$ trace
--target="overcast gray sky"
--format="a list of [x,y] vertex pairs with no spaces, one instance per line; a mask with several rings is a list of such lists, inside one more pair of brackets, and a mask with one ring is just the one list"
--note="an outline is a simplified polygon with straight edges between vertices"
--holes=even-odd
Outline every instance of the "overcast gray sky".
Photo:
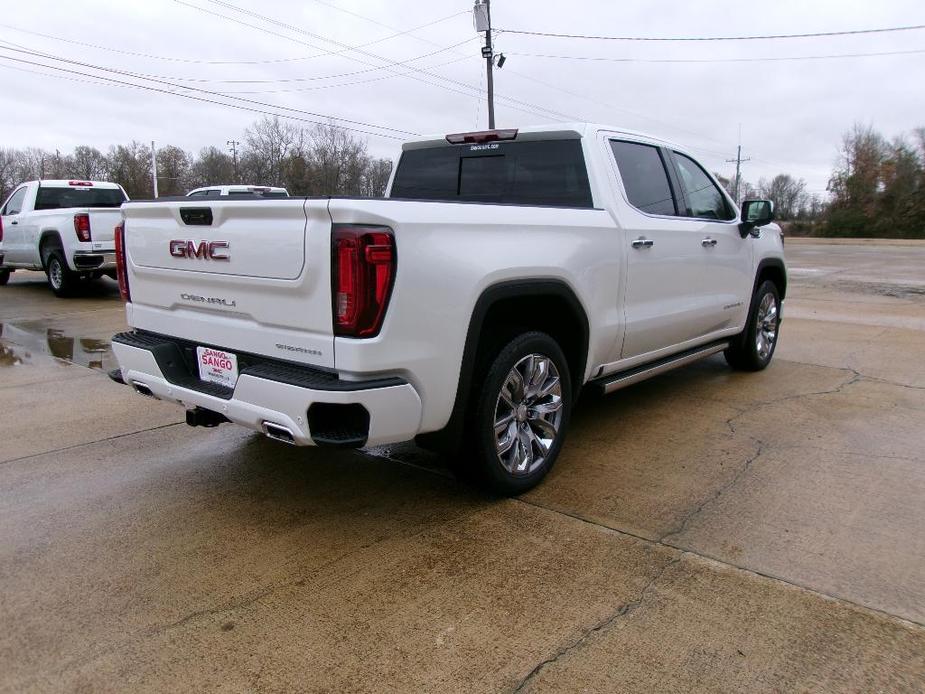
[[[66,73],[37,65],[0,60],[0,88],[5,104],[0,113],[0,147],[36,146],[67,151],[79,143],[102,147],[134,139],[175,145],[191,150],[243,138],[243,131],[260,113],[181,98],[175,92],[311,120],[328,116],[415,133],[443,133],[486,128],[484,67],[467,0],[302,0],[293,3],[280,0],[34,0],[7,4],[0,20],[0,35],[1,55],[85,74]],[[567,120],[591,120],[653,133],[693,148],[709,168],[729,176],[741,123],[745,179],[753,181],[784,171],[806,179],[810,192],[823,192],[844,131],[855,122],[871,124],[890,137],[925,125],[925,30],[868,35],[740,42],[631,42],[548,38],[499,32],[494,43],[509,58],[495,79],[498,127],[511,127]],[[715,36],[823,32],[925,24],[925,4],[920,0],[776,0],[762,4],[713,0],[655,2],[651,0],[544,2],[493,0],[493,25],[499,29],[619,36]],[[838,59],[760,62],[753,59],[893,52],[924,52]],[[381,156],[394,156],[399,140],[369,135],[370,151]],[[101,81],[100,77],[149,86],[165,94]],[[337,121],[355,128],[400,137],[402,133]],[[731,60],[743,62],[637,62],[673,60]],[[27,49],[74,62],[30,55]],[[148,80],[111,71],[145,74]],[[401,67],[386,65],[420,57]]]

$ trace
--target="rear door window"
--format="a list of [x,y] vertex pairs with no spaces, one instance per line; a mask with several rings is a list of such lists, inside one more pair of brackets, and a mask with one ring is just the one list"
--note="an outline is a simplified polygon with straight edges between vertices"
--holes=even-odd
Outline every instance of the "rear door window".
[[440,146],[405,151],[401,156],[391,191],[391,198],[427,200],[505,203],[539,206],[582,207],[589,208],[594,206],[580,139],[563,140],[508,142]]
[[636,208],[648,214],[673,216],[679,214],[669,179],[668,173],[659,147],[640,143],[612,140],[611,145],[621,176],[628,201]]

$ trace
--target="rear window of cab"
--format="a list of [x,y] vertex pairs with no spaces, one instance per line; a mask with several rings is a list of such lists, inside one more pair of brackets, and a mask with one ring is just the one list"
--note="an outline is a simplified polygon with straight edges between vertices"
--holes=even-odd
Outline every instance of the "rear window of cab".
[[478,144],[447,145],[405,151],[400,158],[390,194],[390,198],[460,202],[502,203],[523,205],[589,208],[594,206],[580,139],[512,142],[493,142]]
[[120,188],[72,187],[40,187],[37,192],[35,210],[47,210],[79,207],[88,208],[118,208],[126,200],[126,196]]

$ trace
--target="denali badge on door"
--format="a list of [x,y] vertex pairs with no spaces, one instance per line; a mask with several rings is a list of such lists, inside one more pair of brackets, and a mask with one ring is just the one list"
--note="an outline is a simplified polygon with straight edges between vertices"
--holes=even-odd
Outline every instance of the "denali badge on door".
[[238,376],[237,356],[233,353],[197,346],[197,360],[200,380],[216,383],[231,388],[235,386]]

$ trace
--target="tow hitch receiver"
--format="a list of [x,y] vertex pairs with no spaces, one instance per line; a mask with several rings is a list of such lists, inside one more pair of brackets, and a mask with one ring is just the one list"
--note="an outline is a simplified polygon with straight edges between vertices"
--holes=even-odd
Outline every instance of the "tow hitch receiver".
[[186,410],[186,423],[190,426],[195,427],[199,426],[206,427],[215,427],[222,423],[230,421],[223,415],[213,411],[198,406],[194,408]]

